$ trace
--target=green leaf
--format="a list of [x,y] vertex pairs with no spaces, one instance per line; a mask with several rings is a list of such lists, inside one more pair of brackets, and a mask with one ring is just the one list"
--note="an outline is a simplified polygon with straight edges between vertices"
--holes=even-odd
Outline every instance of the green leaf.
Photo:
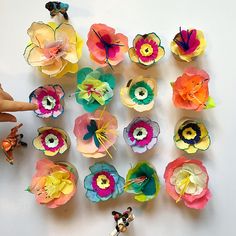
[[29,186],[24,190],[31,193],[30,186]]
[[208,109],[216,107],[216,105],[214,99],[211,97],[209,97],[206,105],[205,109]]
[[170,84],[173,88],[174,83],[175,82],[170,82]]

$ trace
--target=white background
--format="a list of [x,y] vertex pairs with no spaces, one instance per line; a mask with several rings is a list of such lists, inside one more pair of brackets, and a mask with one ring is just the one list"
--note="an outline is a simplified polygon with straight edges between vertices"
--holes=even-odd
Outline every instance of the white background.
[[[67,76],[59,80],[42,78],[25,62],[22,54],[29,39],[26,32],[33,21],[50,21],[49,13],[44,7],[45,1],[28,0],[20,1],[0,0],[1,9],[0,18],[0,81],[5,90],[12,94],[16,100],[27,101],[29,93],[39,86],[48,83],[59,83],[66,90],[65,107],[65,113],[57,120],[44,121],[36,117],[33,112],[17,113],[18,121],[24,123],[22,130],[29,145],[27,149],[18,150],[15,154],[16,158],[14,166],[10,166],[5,160],[2,152],[0,162],[0,235],[9,236],[23,235],[46,236],[108,236],[114,225],[111,210],[125,210],[129,205],[134,208],[136,219],[130,227],[127,236],[180,236],[184,235],[219,236],[223,235],[230,236],[236,235],[235,224],[236,199],[235,178],[236,159],[235,150],[235,102],[236,80],[235,63],[236,15],[235,11],[236,5],[235,0],[200,0],[196,1],[188,0],[175,1],[167,0],[147,0],[143,1],[133,0],[112,0],[68,1],[70,5],[69,14],[71,22],[86,43],[87,33],[91,24],[100,22],[108,24],[129,37],[129,46],[137,33],[143,34],[154,31],[159,35],[166,50],[166,55],[157,65],[147,70],[143,70],[130,62],[127,54],[125,61],[115,68],[115,74],[117,78],[117,86],[115,90],[115,95],[108,109],[117,116],[119,123],[119,137],[116,146],[118,151],[113,153],[113,160],[105,159],[115,165],[120,175],[125,176],[131,164],[141,160],[147,160],[154,164],[161,180],[162,186],[159,196],[154,200],[145,204],[141,204],[133,200],[132,195],[126,194],[117,199],[98,204],[94,204],[85,198],[85,191],[83,187],[83,179],[89,172],[88,168],[95,160],[83,158],[76,150],[76,141],[72,132],[75,118],[84,112],[80,105],[76,104],[75,100],[67,97],[76,89],[75,76]],[[205,121],[211,135],[212,145],[205,153],[199,153],[193,157],[201,158],[208,170],[210,178],[209,186],[214,196],[203,212],[189,209],[182,204],[177,204],[165,193],[163,175],[166,164],[184,153],[176,149],[172,139],[174,126],[178,120],[184,116],[201,118]],[[77,194],[68,204],[57,209],[49,209],[36,203],[33,195],[24,191],[29,184],[34,171],[36,161],[44,156],[32,147],[31,143],[37,132],[37,128],[44,125],[51,125],[60,127],[69,132],[72,142],[71,149],[60,159],[71,161],[78,169],[80,175]],[[206,54],[191,64],[206,70],[210,74],[211,80],[209,84],[211,96],[215,98],[217,108],[199,113],[182,111],[174,108],[171,99],[172,92],[170,82],[176,79],[187,65],[186,63],[176,62],[170,52],[169,43],[178,31],[179,26],[186,28],[192,27],[203,30],[208,44]],[[119,89],[129,78],[141,74],[154,77],[158,82],[158,94],[154,109],[146,115],[158,121],[161,129],[160,140],[155,150],[141,156],[134,155],[124,141],[122,135],[122,130],[137,114],[122,105],[119,98]],[[87,47],[84,45],[82,58],[79,63],[80,67],[89,66],[96,67],[89,59]],[[14,124],[0,123],[0,138],[3,138]]]

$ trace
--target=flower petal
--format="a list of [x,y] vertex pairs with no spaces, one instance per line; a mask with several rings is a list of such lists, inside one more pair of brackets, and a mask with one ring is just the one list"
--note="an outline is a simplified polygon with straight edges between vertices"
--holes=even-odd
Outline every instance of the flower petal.
[[77,41],[76,32],[73,27],[73,26],[67,23],[63,23],[59,25],[55,30],[55,40],[65,40],[66,38],[66,42],[67,41],[71,44],[76,44]]
[[211,137],[207,136],[203,138],[203,140],[202,138],[200,142],[195,144],[194,147],[200,150],[204,151],[208,149],[210,145],[211,141],[210,143],[210,138]]

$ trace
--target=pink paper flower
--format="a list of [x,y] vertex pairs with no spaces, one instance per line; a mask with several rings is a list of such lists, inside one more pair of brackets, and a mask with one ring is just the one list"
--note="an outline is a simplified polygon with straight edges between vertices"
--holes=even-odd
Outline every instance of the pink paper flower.
[[171,162],[167,166],[164,175],[166,186],[166,192],[178,203],[181,199],[187,207],[197,209],[203,209],[211,198],[211,194],[208,188],[208,183],[209,177],[206,169],[203,165],[201,161],[192,159],[192,160],[187,159],[186,157],[182,156]]
[[41,86],[39,87],[30,94],[29,98],[30,102],[38,105],[38,109],[36,110],[35,111],[36,115],[41,118],[47,118],[51,117],[56,118],[62,114],[64,110],[62,103],[65,94],[61,86],[59,85],[44,85],[46,86]]
[[35,195],[36,201],[40,204],[45,205],[49,208],[55,208],[65,204],[73,197],[76,192],[77,172],[73,165],[69,163],[64,162],[56,164],[45,158],[38,161],[36,165],[36,172],[32,179],[31,185],[29,186],[27,190]]
[[115,29],[108,26],[104,24],[93,24],[90,29],[88,36],[87,45],[90,52],[90,55],[91,59],[101,66],[103,67],[108,65],[113,66],[117,65],[118,64],[124,59],[124,55],[128,50],[128,38],[124,35],[120,33],[115,33]]

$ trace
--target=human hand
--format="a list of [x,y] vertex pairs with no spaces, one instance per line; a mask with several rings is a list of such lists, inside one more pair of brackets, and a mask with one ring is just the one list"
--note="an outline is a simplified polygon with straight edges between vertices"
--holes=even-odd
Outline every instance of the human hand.
[[26,111],[29,110],[35,110],[39,107],[35,104],[30,104],[32,103],[14,101],[13,97],[2,89],[1,84],[0,87],[0,122],[15,122],[17,121],[16,117],[6,112]]

